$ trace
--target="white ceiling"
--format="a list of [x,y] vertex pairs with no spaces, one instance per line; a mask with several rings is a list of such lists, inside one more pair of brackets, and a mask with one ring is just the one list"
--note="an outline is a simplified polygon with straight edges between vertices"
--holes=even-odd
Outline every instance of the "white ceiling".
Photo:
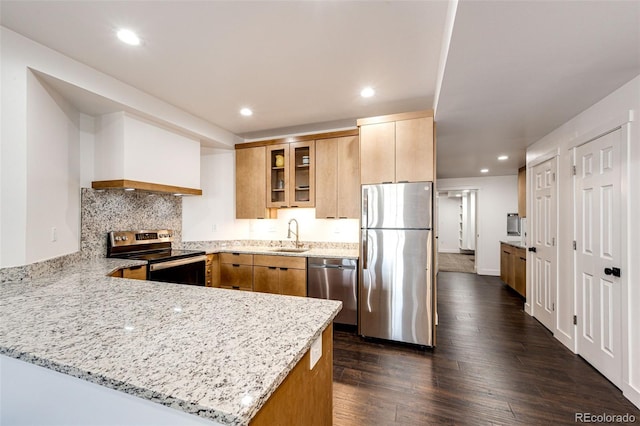
[[[459,3],[436,115],[438,134],[438,177],[443,178],[480,176],[480,168],[489,168],[489,175],[517,174],[517,169],[525,164],[525,148],[530,145],[636,76],[640,73],[640,1],[536,1],[463,1]],[[496,160],[499,154],[509,155],[510,159],[503,162]]]
[[[448,2],[442,1],[349,2],[345,1],[250,2],[190,1],[0,1],[2,25],[247,139],[354,126],[355,118],[431,108],[436,93]],[[489,167],[491,175],[513,174],[524,161],[525,147],[640,73],[640,1],[603,1],[592,2],[542,1],[460,1],[437,108],[439,177],[478,177],[480,167]],[[93,114],[110,106],[103,98],[92,107],[88,96],[57,83],[56,89]],[[117,27],[128,27],[138,32],[144,45],[134,48],[122,44],[113,36]],[[377,91],[375,98],[361,99],[358,92],[364,85],[372,85]],[[255,115],[247,119],[237,113],[242,106],[252,107]],[[512,159],[500,165],[495,158],[500,153],[508,153]]]

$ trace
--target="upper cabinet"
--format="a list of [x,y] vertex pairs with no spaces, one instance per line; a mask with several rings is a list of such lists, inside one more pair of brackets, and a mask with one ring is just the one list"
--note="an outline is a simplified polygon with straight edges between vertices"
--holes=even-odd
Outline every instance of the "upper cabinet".
[[360,158],[361,184],[367,184],[405,182],[426,181],[433,181],[435,177],[434,172],[434,134],[433,111],[423,111],[368,118],[357,120],[360,128]]
[[287,144],[269,145],[267,149],[268,168],[267,173],[267,207],[272,208],[295,207],[313,207],[315,203],[315,155],[315,141],[305,141]]
[[523,167],[518,170],[518,213],[520,218],[526,218],[526,167]]
[[359,161],[359,145],[358,136],[342,137],[316,140],[315,148],[316,152],[316,218],[359,218],[359,192],[360,184]]
[[235,150],[236,158],[236,218],[243,219],[254,219],[266,218],[270,217],[266,204],[265,190],[266,184],[266,172],[267,160],[266,147],[262,146],[240,149]]

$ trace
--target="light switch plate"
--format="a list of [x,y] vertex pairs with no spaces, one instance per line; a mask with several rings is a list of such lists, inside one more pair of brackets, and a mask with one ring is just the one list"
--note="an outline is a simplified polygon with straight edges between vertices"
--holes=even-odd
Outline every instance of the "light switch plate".
[[322,356],[322,336],[319,336],[313,343],[311,346],[310,351],[310,370],[312,370]]

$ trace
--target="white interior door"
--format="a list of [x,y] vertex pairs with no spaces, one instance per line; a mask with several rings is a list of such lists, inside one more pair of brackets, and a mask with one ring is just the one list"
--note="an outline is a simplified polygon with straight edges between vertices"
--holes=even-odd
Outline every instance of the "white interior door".
[[621,324],[621,282],[619,269],[621,265],[621,240],[620,225],[622,214],[620,206],[621,183],[620,168],[620,129],[577,148],[576,153],[575,209],[576,213],[576,253],[577,335],[578,353],[616,385],[620,387],[622,382]]
[[534,198],[531,246],[536,248],[531,257],[532,265],[532,296],[533,316],[552,332],[555,330],[555,310],[557,257],[556,242],[557,219],[556,176],[557,161],[555,157],[533,168],[533,194]]

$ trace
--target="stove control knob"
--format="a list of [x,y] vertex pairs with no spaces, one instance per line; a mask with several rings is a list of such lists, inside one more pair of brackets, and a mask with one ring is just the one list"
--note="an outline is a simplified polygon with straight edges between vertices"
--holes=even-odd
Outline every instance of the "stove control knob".
[[121,239],[122,241],[126,241],[127,240],[127,236],[122,236]]

